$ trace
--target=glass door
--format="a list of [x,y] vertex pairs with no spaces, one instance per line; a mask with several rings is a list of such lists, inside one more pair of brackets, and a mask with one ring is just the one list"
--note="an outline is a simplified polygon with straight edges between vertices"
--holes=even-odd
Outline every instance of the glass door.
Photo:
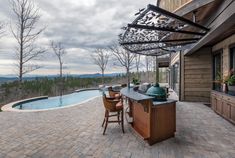
[[231,47],[230,50],[230,71],[231,69],[235,70],[235,46],[233,47]]

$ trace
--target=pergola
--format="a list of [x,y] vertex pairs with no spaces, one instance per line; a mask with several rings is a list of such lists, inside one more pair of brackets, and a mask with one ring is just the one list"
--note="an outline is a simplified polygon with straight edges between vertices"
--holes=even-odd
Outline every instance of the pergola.
[[146,9],[142,9],[137,13],[135,14],[137,17],[132,23],[127,25],[127,27],[122,28],[126,31],[120,35],[120,43],[123,47],[125,49],[133,53],[150,56],[169,56],[170,53],[173,53],[181,50],[186,49],[199,40],[210,30],[203,26],[195,23],[197,17],[193,16],[193,21],[187,19],[153,5],[149,4]]

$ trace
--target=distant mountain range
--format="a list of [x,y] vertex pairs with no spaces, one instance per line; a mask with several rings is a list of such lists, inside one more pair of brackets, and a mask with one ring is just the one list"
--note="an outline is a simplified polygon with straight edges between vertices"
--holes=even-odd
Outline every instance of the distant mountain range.
[[[94,74],[80,74],[82,75],[75,74],[65,75],[71,77],[87,78],[97,78],[102,76],[102,74],[98,73]],[[46,76],[42,75],[29,75],[25,77],[24,76],[24,80],[33,80],[37,78],[43,78],[48,77],[46,78],[52,79],[60,76],[58,75],[50,75]],[[0,84],[7,82],[11,82],[17,80],[18,78],[12,75],[0,75]],[[105,77],[112,77],[117,76],[123,73],[112,73],[110,74],[105,74]]]

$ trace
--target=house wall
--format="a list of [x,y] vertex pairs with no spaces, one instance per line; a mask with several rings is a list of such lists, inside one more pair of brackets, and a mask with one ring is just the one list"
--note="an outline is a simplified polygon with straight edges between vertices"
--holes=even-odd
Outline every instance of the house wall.
[[[171,56],[171,60],[170,65],[173,66],[176,61],[180,63],[180,85],[179,97],[181,101],[209,102],[210,102],[210,93],[212,89],[213,77],[212,71],[213,63],[212,58],[215,51],[223,49],[223,74],[224,76],[228,74],[230,68],[229,61],[229,46],[235,43],[235,34],[218,43],[214,45],[215,41],[221,40],[229,35],[225,34],[226,30],[231,30],[228,28],[233,28],[231,23],[234,16],[234,4],[233,0],[226,0],[221,3],[219,8],[217,8],[206,24],[210,29],[210,31],[206,37],[201,40],[197,44],[195,48],[191,49],[189,53],[177,53]],[[181,16],[185,14],[182,13],[188,13],[184,10],[193,10],[207,2],[213,2],[208,0],[196,0],[198,1],[191,0],[187,0],[183,1],[179,0],[171,1],[173,0],[160,0],[159,7],[175,13]],[[214,3],[217,5],[218,3]]]
[[212,60],[211,49],[210,47],[206,47],[201,49],[193,54],[189,56],[182,56],[181,73],[181,79],[182,77],[181,84],[181,97],[180,95],[181,100],[186,101],[207,102],[211,101],[210,100],[210,93],[212,85]]
[[223,71],[223,76],[227,76],[230,70],[230,58],[229,60],[230,54],[230,50],[229,50],[230,48],[229,47],[230,45],[235,43],[235,34],[231,36],[220,42],[216,44],[212,47],[212,52],[215,52],[222,49],[223,51],[223,59],[222,64],[223,62],[222,66],[223,65],[222,69]]
[[230,45],[235,43],[235,34],[231,36],[218,43],[211,47],[203,48],[196,52],[190,55],[184,55],[182,56],[181,65],[181,88],[180,99],[183,101],[210,102],[210,93],[212,89],[212,81],[213,83],[212,74],[212,60],[213,52],[215,52],[222,49],[223,51],[223,59],[222,64],[223,76],[227,76],[230,69],[230,58],[229,60],[230,54]]

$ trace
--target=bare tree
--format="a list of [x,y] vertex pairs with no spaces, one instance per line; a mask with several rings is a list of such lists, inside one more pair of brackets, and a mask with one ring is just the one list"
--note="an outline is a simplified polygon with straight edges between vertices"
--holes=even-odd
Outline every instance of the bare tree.
[[60,42],[58,43],[54,43],[52,40],[51,45],[51,47],[54,53],[58,59],[59,63],[60,71],[59,71],[60,73],[59,78],[60,78],[59,82],[60,80],[59,85],[59,90],[60,96],[62,96],[64,87],[63,74],[63,66],[64,62],[63,60],[64,56],[68,53],[65,50],[65,49]]
[[0,39],[2,37],[5,31],[4,30],[4,25],[1,21],[0,24]]
[[156,71],[156,57],[151,56],[153,57],[151,57],[151,61],[152,65],[151,63],[152,71]]
[[98,65],[101,71],[102,75],[102,84],[104,84],[104,72],[107,66],[109,60],[110,54],[106,51],[105,53],[105,49],[98,49],[100,48],[96,49],[94,52],[94,55],[91,55],[92,58],[94,62],[94,64]]
[[128,87],[130,87],[130,70],[133,68],[135,56],[136,56],[135,54],[128,52],[130,51],[125,50],[122,48],[118,46],[115,45],[111,46],[109,48],[113,54],[116,58],[116,60],[119,62],[115,65],[123,67],[126,69]]
[[18,60],[17,64],[19,81],[22,82],[22,78],[24,74],[31,72],[40,68],[40,66],[39,65],[30,63],[30,61],[37,59],[44,53],[45,53],[45,49],[40,48],[35,45],[36,41],[39,36],[45,28],[40,29],[36,29],[36,25],[39,21],[40,17],[39,12],[39,10],[34,4],[31,0],[10,0],[12,5],[12,9],[16,17],[16,19],[14,23],[14,28],[11,24],[11,27],[12,33],[17,42],[16,53],[16,59]]
[[135,59],[135,63],[138,80],[140,77],[139,71],[141,64],[141,59],[140,61],[141,57],[140,59],[141,55],[140,54],[136,54]]
[[147,75],[147,79],[149,83],[150,76],[150,72],[155,71],[155,63],[156,61],[154,57],[152,56],[146,56],[145,59],[145,64]]
[[145,59],[145,63],[147,75],[147,79],[149,83],[149,74],[150,64],[150,60],[149,56],[146,56]]
[[64,57],[67,53],[61,43],[54,43],[52,40],[51,45],[51,47],[54,53],[58,59],[60,67],[60,79],[62,79],[63,75],[63,66],[64,62],[63,59]]

